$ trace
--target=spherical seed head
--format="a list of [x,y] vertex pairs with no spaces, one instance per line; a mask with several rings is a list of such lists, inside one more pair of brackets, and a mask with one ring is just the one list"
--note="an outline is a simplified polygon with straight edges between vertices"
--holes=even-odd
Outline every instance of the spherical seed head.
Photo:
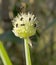
[[12,30],[14,34],[18,37],[22,38],[26,38],[31,36],[35,34],[36,32],[36,20],[35,16],[29,13],[28,14],[24,13],[19,14],[21,15],[17,14],[19,15],[15,18],[14,19],[12,22],[13,26],[13,30]]

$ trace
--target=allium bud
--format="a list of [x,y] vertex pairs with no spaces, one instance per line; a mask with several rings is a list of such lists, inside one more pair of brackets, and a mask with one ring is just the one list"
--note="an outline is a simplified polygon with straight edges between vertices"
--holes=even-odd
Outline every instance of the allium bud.
[[18,37],[23,38],[25,38],[35,35],[36,31],[36,17],[33,15],[29,13],[28,14],[24,13],[20,13],[22,14],[18,14],[18,16],[14,18],[14,20],[12,22],[13,26],[13,30],[12,30],[14,34]]

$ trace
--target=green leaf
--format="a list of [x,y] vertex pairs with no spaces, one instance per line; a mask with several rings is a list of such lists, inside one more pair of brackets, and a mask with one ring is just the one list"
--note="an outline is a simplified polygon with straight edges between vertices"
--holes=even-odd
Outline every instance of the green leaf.
[[2,42],[0,40],[0,56],[2,60],[4,65],[12,65],[11,61],[10,60],[4,47]]
[[7,42],[10,41],[16,43],[23,43],[23,39],[19,39],[21,38],[15,36],[12,31],[8,31],[8,32],[3,33],[5,34],[0,35],[0,40],[3,41]]

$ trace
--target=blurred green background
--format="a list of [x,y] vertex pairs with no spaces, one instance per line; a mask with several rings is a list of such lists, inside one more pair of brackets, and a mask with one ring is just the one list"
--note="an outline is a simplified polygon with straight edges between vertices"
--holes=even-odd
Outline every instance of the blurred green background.
[[[37,17],[37,21],[39,21],[39,25],[38,25],[39,27],[37,29],[36,35],[35,35],[31,37],[30,38],[32,42],[33,46],[33,48],[30,47],[31,55],[32,65],[56,65],[56,0],[0,0],[0,39],[3,43],[5,48],[6,49],[9,56],[13,64],[14,65],[25,65],[26,61],[25,63],[25,59],[24,46],[23,39],[21,39],[17,37],[12,33],[12,29],[13,27],[11,21],[18,13],[24,12],[28,12],[32,13]],[[0,60],[0,65],[3,65],[1,58]]]

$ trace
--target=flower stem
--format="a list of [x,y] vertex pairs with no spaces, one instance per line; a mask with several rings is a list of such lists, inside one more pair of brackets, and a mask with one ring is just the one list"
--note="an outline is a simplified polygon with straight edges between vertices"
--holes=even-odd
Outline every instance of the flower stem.
[[28,43],[30,43],[28,41],[28,37],[27,39],[24,39],[24,40],[25,52],[26,61],[26,65],[31,65],[31,60],[30,55],[30,51]]
[[2,60],[4,65],[12,65],[11,61],[10,60],[4,47],[3,48],[3,44],[0,40],[0,56]]

